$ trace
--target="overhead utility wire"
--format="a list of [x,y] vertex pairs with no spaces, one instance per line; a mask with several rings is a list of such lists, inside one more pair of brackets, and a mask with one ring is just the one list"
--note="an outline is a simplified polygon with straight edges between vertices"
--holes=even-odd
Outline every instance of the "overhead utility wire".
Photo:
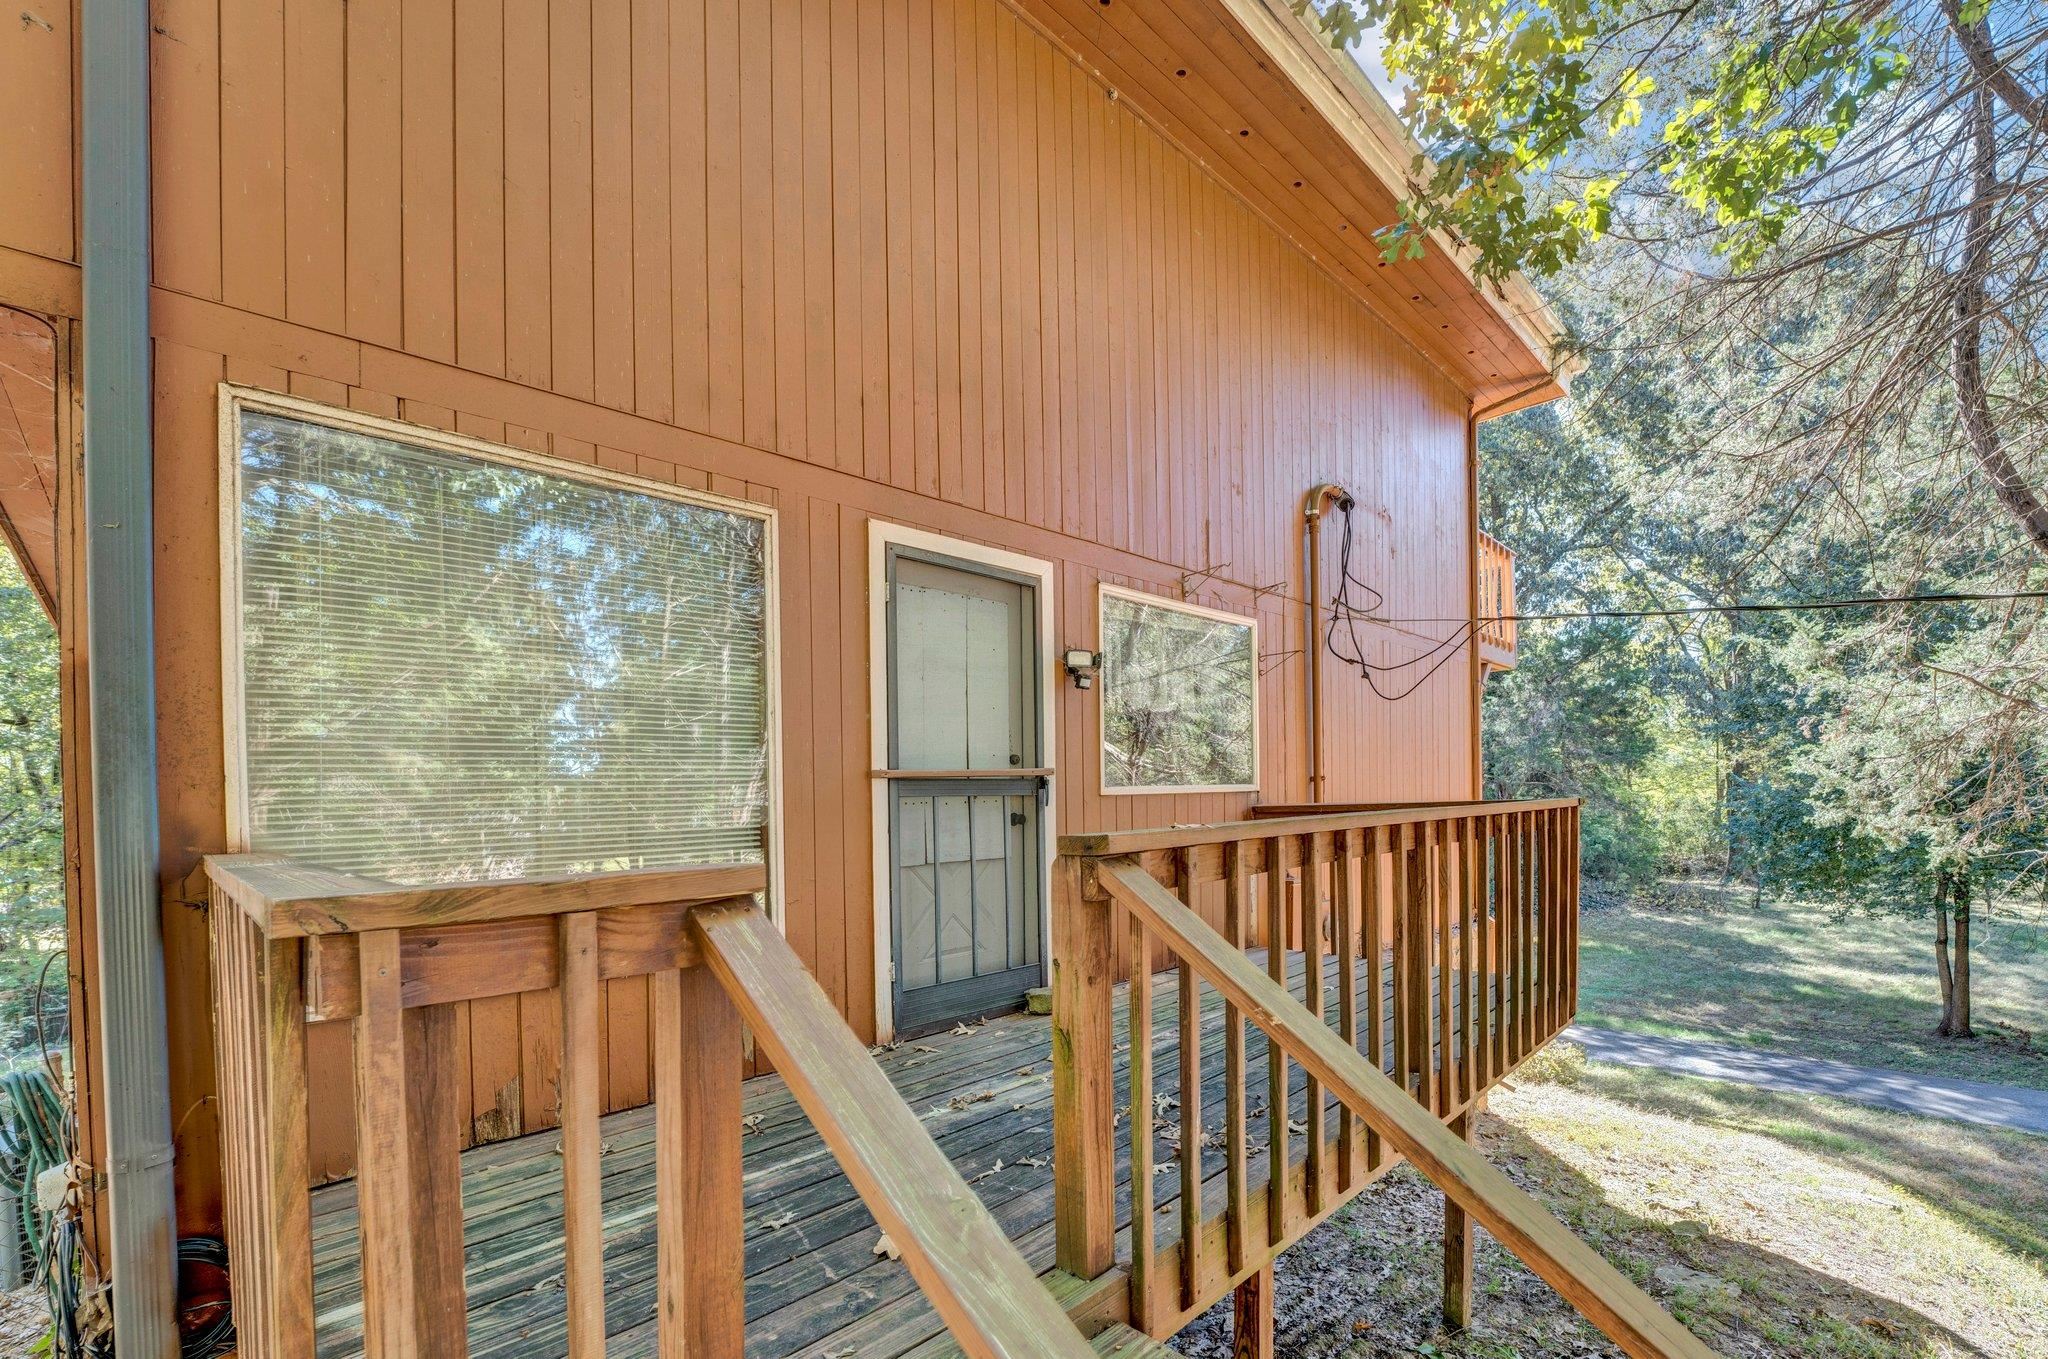
[[1449,617],[1415,618],[1389,618],[1368,616],[1366,621],[1387,625],[1446,623],[1469,626],[1474,622],[1531,622],[1673,617],[1715,613],[1761,613],[1830,610],[1867,607],[2031,600],[2048,600],[2048,590],[2027,590],[2023,591],[1947,593],[1895,596],[1868,596],[1829,600],[1754,602],[1719,605],[1711,604],[1643,610],[1592,610],[1546,613],[1489,615],[1473,620]]

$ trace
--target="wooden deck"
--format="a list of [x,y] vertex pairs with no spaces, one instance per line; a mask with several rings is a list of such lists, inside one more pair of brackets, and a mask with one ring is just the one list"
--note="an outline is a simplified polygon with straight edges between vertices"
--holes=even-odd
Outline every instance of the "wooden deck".
[[[779,1080],[770,1076],[745,1087],[746,1353],[759,1359],[870,1359],[907,1354],[940,1334],[940,1324],[902,1266],[877,1254],[878,1227]],[[1043,1273],[1054,1267],[1050,1021],[1014,1016],[902,1044],[876,1054],[891,1081],[1032,1264]],[[557,1354],[565,1348],[559,1137],[552,1131],[470,1150],[462,1158],[469,1352],[478,1359]],[[655,1289],[653,1111],[645,1107],[605,1119],[604,1186],[608,1353],[617,1358],[653,1354]],[[313,1197],[316,1315],[321,1359],[352,1359],[361,1352],[360,1277],[352,1182],[319,1189]],[[1222,1125],[1224,1089],[1220,998],[1204,986],[1203,1127]],[[1176,1239],[1178,1184],[1177,1112],[1155,1136],[1159,1241]],[[1178,1090],[1176,987],[1155,987],[1155,1089]],[[1266,1045],[1254,1031],[1247,1046],[1246,1082],[1253,1137],[1265,1140]],[[1204,1205],[1222,1205],[1223,1158],[1214,1150],[1203,1153]],[[1119,1003],[1116,1035],[1119,1099],[1129,1087],[1123,1006]],[[1119,1224],[1128,1240],[1130,1190],[1127,1154],[1119,1168]],[[1295,1067],[1289,1116],[1298,1126],[1305,1114],[1305,1077]],[[1291,988],[1300,995],[1302,959],[1292,955]],[[1306,1149],[1296,1136],[1296,1165]]]

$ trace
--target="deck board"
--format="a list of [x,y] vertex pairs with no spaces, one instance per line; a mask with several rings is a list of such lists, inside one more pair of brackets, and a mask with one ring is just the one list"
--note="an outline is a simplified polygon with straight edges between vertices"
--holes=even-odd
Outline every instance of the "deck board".
[[[743,1097],[747,1355],[752,1359],[900,1356],[934,1339],[942,1328],[901,1264],[874,1255],[879,1229],[779,1078],[749,1081]],[[903,1043],[876,1054],[893,1085],[1040,1274],[1054,1268],[1050,1021],[1019,1015]],[[559,1134],[553,1130],[472,1149],[463,1155],[465,1265],[471,1354],[477,1359],[559,1353],[565,1344]],[[623,1359],[653,1354],[655,1282],[653,1109],[641,1108],[608,1116],[602,1124],[608,1354]],[[353,1359],[361,1353],[360,1275],[352,1182],[316,1189],[313,1198],[315,1305],[320,1359]],[[1202,1126],[1222,1128],[1225,1095],[1220,997],[1202,987]],[[1154,1090],[1179,1091],[1177,987],[1154,988]],[[1177,1240],[1180,1177],[1173,1147],[1157,1140],[1155,1200],[1157,1240]],[[1262,1111],[1266,1094],[1266,1044],[1252,1041],[1244,1064],[1248,1109]],[[1225,1195],[1223,1157],[1218,1146],[1203,1153],[1205,1210],[1220,1211]],[[1115,1025],[1119,1109],[1129,1097],[1127,1027],[1120,987]],[[1118,1159],[1119,1249],[1127,1250],[1132,1192],[1127,1146]],[[1306,1113],[1306,1082],[1298,1066],[1292,1072],[1289,1119],[1299,1121]],[[1266,1159],[1252,1156],[1249,1176],[1254,1190],[1264,1183]],[[1289,984],[1299,995],[1304,963],[1292,955]],[[1264,1140],[1267,1120],[1255,1113],[1251,1136]],[[1292,1160],[1299,1166],[1307,1148],[1297,1135]],[[1336,959],[1324,969],[1334,995]],[[1383,989],[1391,999],[1391,968],[1383,970]]]

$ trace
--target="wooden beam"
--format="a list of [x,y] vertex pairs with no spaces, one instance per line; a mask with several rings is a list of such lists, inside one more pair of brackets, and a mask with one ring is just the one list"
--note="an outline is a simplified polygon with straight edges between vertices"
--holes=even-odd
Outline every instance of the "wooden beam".
[[410,886],[328,870],[272,854],[208,856],[204,863],[210,880],[271,938],[343,933],[512,919],[601,909],[712,901],[765,891],[767,871],[758,863],[612,873],[577,874],[513,880]]
[[[556,917],[538,916],[525,919],[411,928],[401,932],[401,1002],[407,1008],[547,990],[560,984],[560,956]],[[682,903],[656,906],[620,907],[589,913],[595,916],[597,969],[600,980],[647,975],[694,966],[698,960],[686,917],[705,903]],[[317,935],[305,937],[305,1000],[309,1018],[318,1021],[354,1018],[360,1007],[357,985],[357,935]]]
[[[1442,1311],[1446,1325],[1453,1331],[1463,1331],[1471,1325],[1474,1273],[1474,1242],[1470,1215],[1447,1194],[1444,1199],[1443,1236],[1443,1288]],[[1469,1144],[1472,1138],[1472,1115],[1468,1112],[1457,1115],[1450,1123],[1451,1133]]]
[[1236,1286],[1233,1296],[1233,1326],[1232,1359],[1275,1359],[1275,1308],[1273,1267],[1270,1262]]
[[446,1005],[411,1009],[404,1013],[409,1149],[413,1183],[409,1207],[413,1234],[415,1331],[424,1353],[434,1359],[464,1359],[467,1347],[461,1151],[465,1117],[461,1096],[464,1073],[455,1011]]
[[560,916],[562,1058],[560,1070],[560,1096],[567,1345],[569,1359],[602,1359],[606,1347],[602,1205],[602,1048],[600,1022],[603,994],[597,972],[596,921],[591,913],[581,912]]
[[714,976],[702,967],[658,974],[654,981],[658,1297],[658,1359],[740,1359],[744,1338],[744,1246],[741,1089],[744,1061],[740,1016]]
[[358,1217],[362,1248],[364,1359],[432,1359],[418,1342],[414,1288],[417,1274],[412,1200],[415,1184],[410,1131],[404,1014],[399,1002],[398,940],[395,931],[376,931],[362,938],[359,962],[364,1007],[354,1026]]
[[1088,899],[1081,864],[1064,856],[1055,863],[1052,899],[1052,954],[1055,1213],[1058,1267],[1085,1279],[1097,1276],[1114,1264],[1116,1229],[1112,1020],[1113,956],[1108,902]]

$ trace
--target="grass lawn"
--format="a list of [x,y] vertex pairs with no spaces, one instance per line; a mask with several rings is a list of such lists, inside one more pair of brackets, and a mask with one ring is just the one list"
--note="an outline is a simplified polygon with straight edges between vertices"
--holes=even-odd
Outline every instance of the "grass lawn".
[[[1672,1076],[1546,1058],[1496,1098],[1478,1130],[1484,1153],[1729,1359],[1962,1359],[2048,1359],[2048,1238],[2048,1140]],[[1498,1244],[1480,1237],[1474,1324],[1465,1334],[1446,1334],[1438,1317],[1441,1195],[1405,1168],[1362,1196],[1284,1257],[1278,1267],[1279,1353],[1294,1358],[1422,1355],[1461,1359],[1615,1356],[1619,1353]],[[1196,1359],[1227,1356],[1227,1303],[1175,1342]]]
[[1859,915],[1838,918],[1823,909],[1774,903],[1756,911],[1745,893],[1689,885],[1658,906],[1631,904],[1588,910],[1582,920],[1580,1018],[1585,1023],[1666,1035],[1703,1037],[1870,1065],[2048,1089],[2048,1033],[2037,1032],[2048,1012],[2048,921],[2004,909],[1995,917],[1979,911],[1973,932],[1973,992],[1977,1040],[1957,1043],[1933,1036],[1939,1005],[1930,925],[1927,920]]

